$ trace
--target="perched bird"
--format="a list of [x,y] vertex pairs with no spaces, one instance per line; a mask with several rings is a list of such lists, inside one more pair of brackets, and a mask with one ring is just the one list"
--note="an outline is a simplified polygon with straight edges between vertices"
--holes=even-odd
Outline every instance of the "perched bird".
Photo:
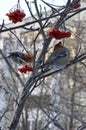
[[46,62],[47,67],[49,67],[51,69],[58,69],[56,70],[61,69],[65,67],[67,67],[65,66],[69,63],[70,57],[70,53],[69,49],[61,45],[63,44],[60,42],[58,43],[54,46],[53,52],[50,56],[48,60]]
[[29,54],[28,53],[16,52],[12,52],[8,54],[10,55],[6,57],[9,58],[10,58],[15,62],[19,64],[23,64],[28,63],[33,61],[33,57]]

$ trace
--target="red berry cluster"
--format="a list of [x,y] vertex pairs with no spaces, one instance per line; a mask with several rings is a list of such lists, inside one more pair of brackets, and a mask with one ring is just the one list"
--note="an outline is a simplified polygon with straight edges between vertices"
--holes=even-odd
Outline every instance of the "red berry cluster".
[[82,5],[79,3],[77,4],[74,6],[73,5],[73,9],[76,9],[80,7]]
[[25,65],[24,67],[20,68],[18,68],[18,71],[22,72],[20,73],[25,73],[31,71],[33,72],[34,71],[33,67]]
[[57,28],[53,28],[48,34],[49,36],[58,40],[62,39],[63,38],[67,38],[71,36],[71,32],[67,31],[62,31]]
[[29,54],[24,54],[24,57],[26,61],[31,62],[33,61],[33,57]]
[[23,13],[25,12],[19,9],[16,9],[16,10],[8,13],[5,15],[9,17],[9,21],[10,19],[13,23],[22,22],[22,20],[25,16],[27,14]]

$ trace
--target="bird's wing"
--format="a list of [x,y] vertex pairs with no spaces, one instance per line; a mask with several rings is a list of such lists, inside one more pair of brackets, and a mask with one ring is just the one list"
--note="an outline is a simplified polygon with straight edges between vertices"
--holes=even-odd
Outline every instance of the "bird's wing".
[[61,49],[53,53],[52,54],[50,59],[53,60],[62,58],[67,56],[67,50],[65,49]]
[[56,52],[57,57],[58,56],[59,57],[63,57],[67,56],[67,53],[68,49],[67,48],[63,48],[59,50]]
[[10,54],[6,57],[9,58],[15,56],[15,57],[19,57],[19,52],[11,52],[7,53]]

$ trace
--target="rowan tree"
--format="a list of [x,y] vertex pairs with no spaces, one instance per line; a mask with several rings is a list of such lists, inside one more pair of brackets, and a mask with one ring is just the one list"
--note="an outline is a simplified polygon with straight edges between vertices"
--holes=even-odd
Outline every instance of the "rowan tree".
[[[37,109],[36,117],[32,117],[37,119],[36,120],[34,129],[38,130],[38,129],[42,130],[52,129],[69,130],[73,130],[76,128],[79,130],[86,128],[85,114],[86,110],[82,108],[86,107],[84,100],[82,104],[82,101],[85,97],[85,93],[86,89],[85,90],[86,83],[85,79],[86,67],[86,49],[85,51],[86,46],[83,36],[84,29],[83,24],[79,23],[75,21],[72,26],[72,19],[76,20],[76,16],[86,10],[86,8],[81,5],[82,1],[78,0],[67,0],[66,4],[61,6],[50,4],[48,1],[40,0],[51,9],[48,12],[45,7],[43,12],[42,5],[38,5],[37,0],[35,0],[31,3],[29,1],[25,0],[25,4],[27,5],[31,18],[29,21],[29,17],[26,23],[23,22],[26,15],[24,10],[21,7],[20,0],[18,0],[17,4],[11,10],[7,12],[7,16],[12,23],[10,27],[6,26],[4,20],[1,26],[0,31],[1,35],[9,32],[9,38],[4,40],[5,46],[9,40],[8,48],[3,50],[0,49],[1,58],[3,58],[10,73],[9,80],[2,74],[1,75],[5,84],[7,85],[7,89],[2,85],[6,93],[9,94],[9,98],[14,102],[15,106],[13,118],[10,122],[9,130],[21,129],[21,117],[22,119],[22,125],[23,129],[28,129],[27,123],[29,114],[30,104],[32,101],[36,105]],[[64,67],[52,69],[50,64],[56,64],[58,59],[53,60],[48,56],[52,55],[57,48],[58,43],[62,43],[62,46],[68,48],[69,52],[73,52],[74,50],[74,55],[71,55],[68,63],[64,66],[65,63],[62,61]],[[41,125],[38,125],[38,118],[40,114],[44,114],[43,123],[41,118]],[[34,91],[38,91],[39,90],[40,96],[34,98],[32,95]],[[9,110],[9,104],[8,104],[4,113],[1,117],[1,120],[6,114]],[[16,33],[18,29],[21,29],[21,38]],[[30,45],[27,44],[28,36],[32,39],[29,40],[31,41]],[[33,4],[36,11],[36,14],[33,13],[33,9],[31,5]],[[20,50],[14,51],[15,46]],[[74,33],[73,31],[73,27],[77,27]],[[58,51],[54,55],[56,58]],[[38,39],[41,39],[40,44],[38,40]],[[73,37],[75,38],[72,41],[71,38]],[[16,39],[14,43],[13,38]],[[6,53],[10,52],[8,56]],[[28,102],[29,106],[25,104]],[[51,127],[50,124],[54,124]],[[60,58],[64,55],[62,54]],[[21,88],[21,91],[18,89]],[[36,25],[34,28],[34,24]],[[43,92],[45,93],[43,96]],[[78,98],[82,98],[81,100]],[[45,103],[45,107],[43,106]],[[4,68],[5,70],[5,65]]]

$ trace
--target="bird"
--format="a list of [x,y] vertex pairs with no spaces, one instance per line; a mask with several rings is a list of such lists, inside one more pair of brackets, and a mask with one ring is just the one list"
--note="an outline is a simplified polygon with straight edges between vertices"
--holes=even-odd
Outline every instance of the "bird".
[[51,69],[57,70],[65,68],[68,63],[69,63],[70,59],[70,53],[69,49],[63,46],[61,42],[58,43],[54,46],[52,54],[50,56],[46,62],[47,63],[45,63],[48,68]]
[[8,56],[6,57],[9,58],[10,58],[15,62],[19,64],[23,64],[28,63],[33,61],[33,57],[28,53],[24,53],[17,51],[19,52],[16,51],[14,52],[10,52]]

